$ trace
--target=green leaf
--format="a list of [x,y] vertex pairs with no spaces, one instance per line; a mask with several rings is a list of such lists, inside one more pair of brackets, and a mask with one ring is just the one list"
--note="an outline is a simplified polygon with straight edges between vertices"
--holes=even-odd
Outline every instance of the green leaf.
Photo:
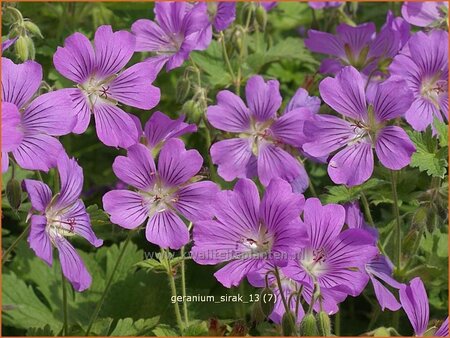
[[151,329],[155,327],[159,321],[159,317],[153,317],[148,319],[140,319],[135,321],[131,318],[120,319],[114,329],[110,334],[110,336],[142,336],[147,335],[151,333]]
[[27,336],[54,336],[56,335],[51,328],[50,325],[46,324],[43,328],[31,328],[28,330],[27,331]]
[[361,193],[366,190],[369,191],[380,187],[382,185],[387,183],[381,179],[372,178],[363,184],[359,186],[351,187],[347,187],[342,185],[327,187],[329,193],[323,196],[323,198],[325,203],[343,203],[352,201],[358,199]]
[[448,145],[448,125],[445,123],[441,121],[440,121],[436,118],[435,117],[433,124],[438,134],[439,141],[439,145],[442,147],[447,147]]
[[92,226],[105,225],[111,224],[108,216],[103,210],[98,208],[99,207],[95,204],[87,207],[86,211],[87,211],[90,217],[91,224]]
[[144,269],[148,271],[152,271],[161,273],[162,272],[166,272],[167,270],[166,266],[160,262],[154,259],[149,259],[142,261],[135,264],[136,267]]
[[432,136],[431,128],[429,128],[423,133],[412,131],[409,134],[416,147],[416,151],[412,156],[410,167],[417,167],[420,171],[425,172],[430,176],[444,178],[447,170],[447,161],[446,156],[447,152],[446,148],[438,149],[438,140]]
[[183,333],[184,336],[204,336],[208,335],[208,327],[206,323],[207,322],[199,322],[192,324],[185,329]]
[[165,324],[161,324],[157,326],[153,331],[154,335],[159,337],[170,336],[178,336],[179,334],[177,331],[168,325]]
[[2,301],[3,311],[3,320],[4,324],[24,329],[28,329],[32,327],[37,328],[45,328],[47,325],[53,332],[57,332],[62,328],[62,323],[54,317],[54,315],[50,309],[39,300],[31,286],[27,286],[24,281],[20,280],[14,273],[3,274],[2,293],[3,297]]

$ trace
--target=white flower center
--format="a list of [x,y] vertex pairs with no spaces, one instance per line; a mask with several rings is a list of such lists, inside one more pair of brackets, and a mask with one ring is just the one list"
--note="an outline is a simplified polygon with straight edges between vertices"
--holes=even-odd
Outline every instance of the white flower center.
[[324,271],[327,267],[327,257],[325,249],[322,248],[318,249],[306,248],[302,253],[300,260],[300,264],[305,270],[308,274],[314,277],[319,277]]
[[439,107],[439,99],[441,94],[447,93],[448,89],[448,81],[444,80],[436,80],[436,78],[431,79],[422,81],[422,85],[420,91],[421,96],[427,99],[433,103],[438,109]]

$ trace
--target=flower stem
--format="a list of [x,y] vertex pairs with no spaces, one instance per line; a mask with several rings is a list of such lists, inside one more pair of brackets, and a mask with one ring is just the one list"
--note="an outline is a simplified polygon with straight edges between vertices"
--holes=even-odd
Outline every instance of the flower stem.
[[68,332],[68,317],[67,298],[66,280],[63,273],[62,266],[61,268],[61,272],[62,290],[62,297],[63,305],[62,303],[63,309],[63,325],[62,334],[63,336],[67,336]]
[[365,192],[361,192],[361,200],[363,204],[365,212],[366,217],[369,223],[372,227],[376,227],[375,226],[371,213],[369,203],[364,193]]
[[[166,257],[167,269],[167,275],[169,280],[172,296],[175,300],[177,299],[177,291],[173,272],[170,260],[168,256],[168,251],[164,249],[160,249],[162,250],[163,257]],[[174,303],[174,309],[177,322],[178,326],[181,331],[183,331],[184,326],[179,305],[177,301],[176,301]]]
[[225,38],[223,33],[221,30],[220,34],[220,38],[222,46],[224,58],[228,68],[228,70],[231,76],[232,80],[233,84],[235,80],[235,77],[233,69],[231,65],[231,64],[226,47],[225,40]]
[[123,257],[127,247],[130,242],[133,235],[135,231],[129,231],[128,235],[120,253],[117,259],[110,276],[109,277],[106,285],[99,302],[98,302],[93,314],[90,319],[88,327],[85,333],[85,336],[88,336],[91,330],[93,325],[99,314],[107,295],[112,284],[113,278],[118,268]]
[[184,245],[181,249],[181,255],[182,259],[181,264],[181,274],[182,286],[183,306],[183,313],[185,321],[186,326],[190,325],[189,324],[188,307],[187,309],[186,294],[187,296],[186,289],[186,283],[185,262],[185,248]]
[[393,199],[393,207],[396,220],[396,238],[395,245],[396,243],[395,257],[396,264],[398,272],[401,268],[401,258],[402,248],[401,227],[401,223],[399,207],[398,203],[397,184],[397,174],[390,170],[391,179],[391,183]]
[[8,257],[18,244],[26,235],[27,234],[30,227],[30,224],[28,224],[24,230],[16,239],[11,245],[12,246],[8,247],[2,255],[2,265],[6,262]]
[[[283,305],[285,309],[285,312],[288,313],[290,312],[290,308],[286,299],[282,286],[282,284],[279,272],[278,267],[275,267],[274,274],[275,275],[278,287],[282,300]],[[291,316],[289,316],[292,328],[294,330],[295,334],[296,336],[297,334],[297,330],[295,322],[292,320]]]
[[334,327],[335,325],[334,332],[335,336],[340,336],[341,326],[341,313],[342,312],[338,311],[335,316]]

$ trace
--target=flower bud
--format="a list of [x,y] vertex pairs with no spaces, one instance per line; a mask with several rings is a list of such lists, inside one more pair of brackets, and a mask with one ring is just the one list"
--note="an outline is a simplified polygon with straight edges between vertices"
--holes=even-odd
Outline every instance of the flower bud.
[[28,51],[29,59],[34,60],[35,58],[35,48],[33,40],[29,37],[27,35],[26,39]]
[[184,113],[191,118],[191,120],[198,122],[202,118],[203,112],[199,103],[193,100],[189,100],[184,103],[184,104],[182,108],[183,113]]
[[267,23],[267,11],[261,6],[257,6],[255,13],[256,21],[261,29],[261,31],[264,31],[266,27]]
[[178,103],[182,103],[187,97],[190,91],[191,85],[189,78],[186,78],[184,77],[178,81],[176,91],[176,100]]
[[295,322],[296,324],[295,315],[290,311],[288,312],[287,312],[283,315],[281,323],[283,336],[291,336],[296,335],[296,331]]
[[7,183],[6,189],[6,193],[7,199],[12,209],[16,210],[20,207],[21,203],[22,191],[21,186],[18,180],[17,180],[13,178]]
[[38,26],[32,22],[30,21],[25,21],[24,24],[25,29],[34,36],[39,36],[37,37],[43,38],[43,36]]
[[300,336],[317,336],[318,334],[318,330],[315,316],[311,313],[305,315],[300,325]]
[[20,36],[17,40],[15,46],[15,50],[17,57],[24,61],[28,60],[29,56],[28,45],[27,37],[25,36]]
[[267,317],[272,313],[275,305],[275,295],[271,289],[269,288],[264,288],[261,292],[259,301],[259,305],[264,316]]
[[326,337],[331,336],[331,324],[330,319],[327,313],[323,311],[320,311],[317,317],[317,321],[318,331],[319,335],[322,336]]
[[259,302],[253,305],[251,313],[251,321],[257,324],[262,322],[265,320],[266,316],[263,312]]

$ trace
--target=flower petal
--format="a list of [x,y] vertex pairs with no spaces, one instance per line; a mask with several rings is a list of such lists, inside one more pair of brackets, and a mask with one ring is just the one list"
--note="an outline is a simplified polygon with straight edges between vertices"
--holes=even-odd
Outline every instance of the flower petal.
[[70,89],[64,89],[69,95],[72,102],[72,106],[73,112],[75,116],[75,124],[72,132],[77,134],[81,134],[85,132],[89,125],[92,112],[88,100],[85,95],[80,89],[76,88]]
[[396,299],[392,292],[390,291],[374,277],[370,277],[374,288],[375,294],[376,297],[381,307],[382,311],[384,311],[386,307],[387,308],[392,311],[396,311],[400,309],[401,305]]
[[97,103],[94,108],[95,121],[97,134],[101,142],[108,146],[127,148],[135,143],[138,137],[135,124],[129,114],[125,112],[117,106],[101,102],[103,103]]
[[111,26],[103,25],[97,29],[94,40],[95,50],[96,77],[97,76],[105,78],[120,71],[128,62],[131,58],[134,52],[136,43],[136,39],[130,32],[124,31],[113,32]]
[[422,280],[418,277],[415,277],[408,285],[404,285],[400,290],[400,301],[403,308],[406,313],[409,320],[414,329],[416,336],[423,336],[427,328],[429,319],[429,307],[427,294]]
[[45,216],[35,215],[31,215],[31,223],[30,232],[28,238],[28,242],[30,246],[38,257],[44,261],[50,266],[52,266],[53,258],[53,247],[49,237],[45,230],[47,224],[47,220]]
[[85,290],[89,288],[92,282],[92,278],[80,257],[72,245],[63,237],[58,237],[56,240],[56,246],[59,252],[59,257],[61,264],[62,270],[64,275],[69,281],[72,285],[76,291],[80,292]]
[[29,101],[39,88],[43,77],[41,65],[36,62],[30,60],[20,64],[15,64],[9,59],[2,57],[2,101],[12,103],[16,105],[20,109]]
[[330,161],[328,167],[328,173],[333,182],[337,184],[345,184],[349,186],[354,186],[359,185],[368,180],[372,174],[374,165],[373,151],[370,143],[363,141],[358,143],[348,146],[336,154]]
[[252,152],[251,145],[252,147],[252,141],[248,138],[235,138],[216,142],[218,143],[213,144],[210,150],[211,157],[214,164],[218,165],[218,173],[225,181],[231,181],[236,178],[242,178],[255,176],[256,172],[254,165],[255,161],[255,157]]
[[123,72],[111,82],[108,90],[112,97],[122,103],[134,107],[147,110],[154,107],[159,103],[160,97],[160,89],[152,85],[152,81],[156,78],[157,74],[154,68],[149,67],[149,63],[141,62],[132,66]]
[[434,117],[440,116],[439,110],[432,102],[424,98],[417,97],[407,111],[405,115],[407,122],[417,131],[424,131],[433,121]]
[[381,122],[393,119],[404,115],[413,102],[414,96],[412,92],[407,86],[406,81],[398,79],[394,80],[389,80],[384,82],[377,86],[374,102],[373,101],[374,112],[378,121]]
[[52,193],[49,187],[45,183],[35,180],[25,179],[22,184],[25,191],[28,193],[33,209],[42,212],[44,212],[46,208],[49,204],[52,198]]
[[95,66],[95,59],[94,50],[91,43],[87,37],[82,34],[77,32],[65,39],[64,47],[58,47],[53,57],[53,62],[57,71],[65,77],[77,83],[81,84],[88,80],[89,76],[93,73]]
[[449,335],[449,325],[448,321],[449,317],[448,316],[445,320],[434,334],[435,336],[442,337],[448,337]]
[[259,121],[266,121],[274,117],[281,105],[282,98],[281,97],[279,87],[279,82],[275,80],[270,80],[265,82],[262,76],[257,75],[250,78],[246,85],[246,98],[248,107],[250,110],[250,114],[255,117]]
[[171,47],[171,42],[168,35],[164,31],[158,24],[150,20],[146,19],[140,19],[133,23],[131,29],[136,38],[136,45],[135,49],[137,52],[150,51],[154,52],[161,51],[168,51]]
[[236,3],[230,2],[218,2],[217,5],[217,9],[213,24],[214,24],[214,28],[218,31],[222,31],[226,29],[235,19],[236,15]]
[[153,186],[156,173],[155,163],[150,153],[146,147],[140,144],[136,144],[128,149],[127,157],[121,156],[116,157],[112,167],[115,174],[120,180],[132,186],[141,190],[145,190]]
[[196,174],[199,172],[203,163],[203,158],[196,149],[186,150],[183,141],[176,139],[170,139],[165,144],[161,150],[158,161],[158,172],[160,177],[167,186],[176,186],[185,183]]
[[328,77],[319,84],[319,89],[322,99],[333,109],[339,113],[359,121],[367,119],[367,107],[364,89],[365,83],[360,73],[354,67],[345,67],[339,72],[335,78]]
[[146,227],[146,237],[148,241],[157,245],[163,248],[168,248],[177,250],[189,242],[189,232],[186,226],[180,218],[173,211],[165,210],[160,212],[156,212],[149,220]]
[[215,183],[208,181],[203,181],[190,184],[179,189],[176,194],[174,206],[178,212],[179,212],[190,221],[209,219],[213,216],[210,206],[212,200],[213,200],[219,189]]
[[416,2],[404,2],[401,10],[403,18],[409,23],[419,27],[425,27],[430,25],[440,18],[441,14],[439,10],[439,6],[444,6],[447,4],[444,2],[434,2],[428,1],[420,2]]
[[1,110],[2,115],[1,122],[2,122],[1,129],[1,141],[2,151],[7,152],[11,151],[18,147],[22,141],[24,136],[24,131],[20,128],[21,120],[21,115],[16,105],[6,102],[2,102],[2,112]]
[[335,36],[329,33],[315,30],[310,29],[312,30],[308,30],[308,38],[304,42],[306,47],[313,52],[340,57],[345,57],[345,53],[344,46],[340,40]]
[[3,152],[2,150],[1,155],[1,165],[2,173],[4,173],[8,171],[9,163],[9,156],[7,152]]
[[110,221],[115,224],[127,229],[134,229],[140,225],[143,224],[149,215],[149,207],[145,202],[142,196],[138,193],[126,190],[113,190],[106,193],[103,197],[103,205],[104,209],[110,216]]
[[411,161],[411,156],[416,150],[415,146],[406,133],[402,128],[395,126],[389,126],[382,129],[377,136],[375,148],[376,153],[381,163],[386,167],[393,170],[398,170],[408,165]]
[[250,127],[250,112],[240,97],[229,91],[225,90],[219,92],[217,95],[217,105],[209,106],[207,110],[207,116],[208,120],[215,128],[231,132],[241,132],[248,131]]
[[321,102],[320,98],[313,96],[309,96],[309,93],[303,88],[299,88],[291,99],[287,105],[285,109],[285,113],[298,108],[306,108],[313,114],[317,114],[319,111]]
[[229,263],[215,273],[214,275],[219,282],[224,286],[230,288],[233,286],[238,286],[244,277],[248,275],[249,273],[260,270],[266,264],[264,260],[260,259],[243,259],[241,260],[237,260]]
[[43,134],[30,134],[25,136],[20,146],[12,152],[16,161],[22,169],[37,170],[41,170],[46,172],[51,168],[55,167],[57,163],[57,160],[61,153],[65,153],[63,147],[59,141],[54,137]]
[[359,54],[363,48],[367,47],[372,42],[374,35],[376,31],[375,23],[367,23],[359,25],[354,27],[344,23],[336,26],[336,32],[340,39],[341,39],[344,46],[347,45],[355,58],[359,56]]
[[61,188],[55,206],[62,209],[74,203],[79,197],[81,193],[83,186],[83,170],[78,164],[75,159],[69,159],[68,156],[61,156],[57,162],[57,168],[59,173],[60,179]]
[[307,108],[297,108],[284,114],[273,123],[270,127],[271,136],[273,136],[277,142],[283,143],[291,145],[295,147],[301,147],[306,140],[304,133],[304,127],[305,119],[310,118],[311,114]]

